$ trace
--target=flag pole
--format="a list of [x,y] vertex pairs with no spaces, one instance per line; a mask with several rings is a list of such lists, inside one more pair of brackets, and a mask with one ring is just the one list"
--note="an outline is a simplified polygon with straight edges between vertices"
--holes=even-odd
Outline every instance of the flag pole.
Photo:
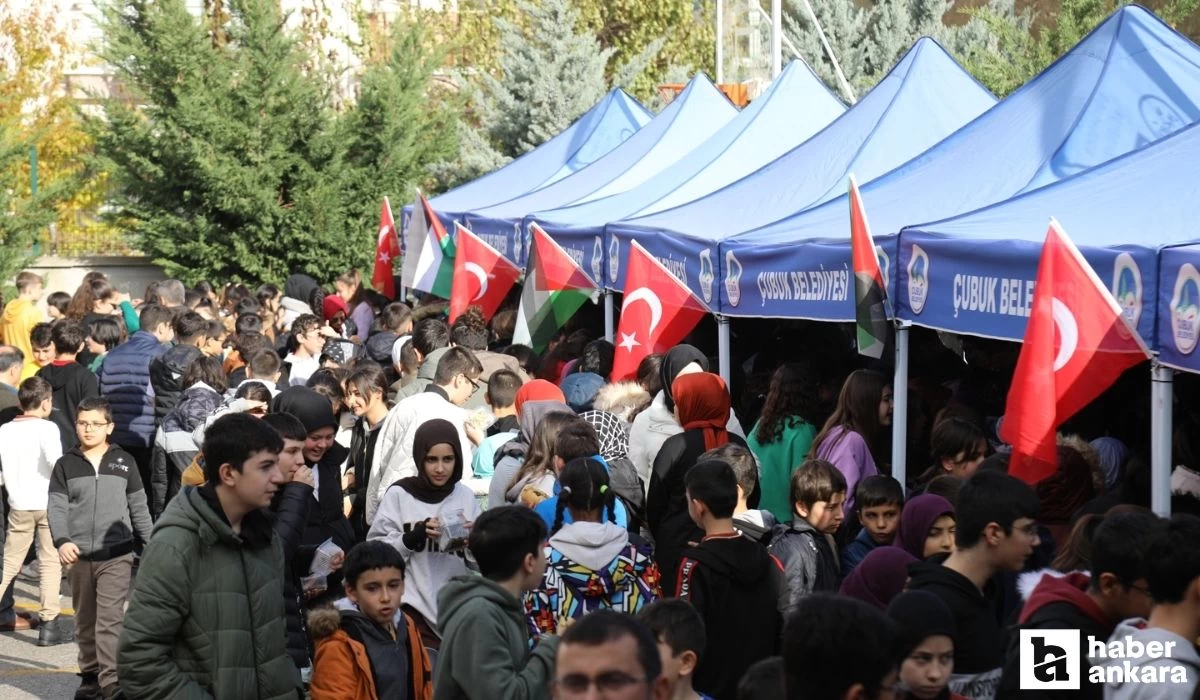
[[1152,366],[1151,461],[1151,506],[1155,514],[1164,517],[1169,517],[1171,509],[1171,496],[1170,479],[1172,466],[1173,379],[1174,373],[1172,369],[1155,362]]
[[605,335],[607,342],[613,343],[615,338],[615,296],[612,290],[603,289],[604,303]]
[[894,402],[892,424],[892,459],[891,474],[900,484],[906,490],[906,468],[908,400],[909,342],[910,323],[897,321],[895,331]]
[[730,331],[729,318],[721,315],[717,315],[716,319],[718,327],[718,360],[719,374],[728,386],[730,380],[731,371],[730,360]]

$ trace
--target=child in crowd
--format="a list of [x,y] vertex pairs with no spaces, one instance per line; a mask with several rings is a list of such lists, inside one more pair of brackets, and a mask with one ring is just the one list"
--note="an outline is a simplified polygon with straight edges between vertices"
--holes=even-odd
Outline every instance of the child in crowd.
[[[587,457],[593,458],[603,464],[603,460],[599,456],[600,448],[599,439],[591,425],[581,418],[571,416],[566,425],[559,431],[555,441],[552,461],[556,472],[560,472],[567,463],[575,459]],[[569,524],[574,521],[571,512],[559,509],[557,492],[561,485],[557,480],[553,487],[556,494],[534,506],[534,511],[541,516],[549,529],[554,529],[556,521],[560,519],[563,524]],[[622,528],[628,528],[628,512],[620,499],[614,499],[612,503],[605,507],[602,517],[610,520]]]
[[477,485],[476,492],[486,496],[490,487],[495,465],[496,450],[518,436],[519,426],[515,405],[515,397],[522,384],[522,378],[517,373],[507,369],[501,369],[494,372],[488,379],[485,399],[496,419],[486,431],[486,437],[477,447],[472,461],[473,487]]
[[881,546],[872,550],[841,583],[839,593],[867,603],[881,610],[886,610],[888,604],[903,591],[907,581],[909,566],[919,560],[901,548],[893,546]]
[[911,698],[918,700],[965,700],[963,696],[946,691],[954,669],[955,628],[953,616],[948,608],[937,596],[925,591],[910,591],[899,595],[888,607],[887,612],[896,625],[900,644],[900,657],[899,679],[902,690],[896,697],[903,700]]
[[896,544],[921,560],[940,554],[953,552],[955,547],[956,519],[954,506],[945,498],[932,494],[924,494],[911,499],[905,505],[901,515]]
[[291,334],[292,338],[291,351],[284,360],[289,386],[305,386],[308,380],[321,366],[320,358],[328,337],[333,332],[325,327],[317,316],[309,314],[299,316],[292,325]]
[[[706,647],[710,659],[718,660],[700,667],[695,676],[695,688],[722,700],[733,697],[738,680],[750,665],[779,651],[781,612],[786,608],[787,589],[779,562],[760,545],[739,533],[733,526],[733,512],[737,502],[737,483],[731,466],[721,461],[703,461],[691,468],[684,477],[689,514],[706,535],[698,546],[685,550],[679,569],[676,596],[692,603],[703,619],[707,635]],[[750,636],[745,633],[748,628],[755,631]]]
[[954,675],[950,686],[952,691],[979,700],[991,700],[1000,681],[1006,646],[1006,632],[995,610],[1000,592],[994,578],[999,572],[1019,572],[1040,541],[1037,528],[1038,499],[1032,488],[1023,481],[998,471],[980,470],[963,484],[959,496],[955,550],[948,555],[938,555],[910,566],[909,590],[926,590],[937,596],[951,610],[959,642],[954,651]]
[[52,322],[65,318],[71,301],[71,295],[62,291],[56,291],[47,296],[47,312]]
[[542,635],[531,650],[521,602],[525,592],[540,587],[547,564],[543,546],[547,533],[543,520],[527,508],[519,506],[498,506],[483,512],[471,528],[468,545],[482,575],[467,574],[454,577],[437,594],[443,640],[434,674],[434,700],[528,700],[548,698],[558,643],[556,635]]
[[903,490],[898,481],[888,475],[872,475],[859,482],[855,495],[855,514],[862,529],[854,539],[841,550],[841,573],[844,578],[875,548],[892,544],[900,524],[900,517],[904,502]]
[[59,559],[68,570],[79,650],[79,665],[83,679],[81,689],[85,696],[110,698],[117,693],[117,649],[125,614],[125,601],[130,589],[135,535],[143,543],[149,543],[152,525],[145,491],[133,456],[107,440],[115,428],[108,401],[92,397],[79,403],[76,425],[79,444],[59,459],[54,468],[49,489],[48,518]]
[[352,547],[344,561],[346,598],[339,600],[334,608],[315,609],[308,617],[308,628],[314,640],[316,658],[310,692],[312,700],[432,700],[432,666],[412,618],[403,614],[399,603],[404,591],[405,566],[403,556],[387,542],[367,541]]
[[756,499],[760,492],[758,473],[758,463],[753,453],[745,446],[732,442],[702,454],[698,461],[714,460],[726,462],[732,468],[738,485],[738,501],[734,511],[734,525],[737,530],[751,539],[764,545],[769,544],[772,532],[777,523],[774,515],[768,510],[751,509],[749,502]]
[[473,522],[479,513],[479,506],[472,492],[461,483],[464,461],[456,428],[447,421],[435,418],[427,421],[417,428],[413,444],[413,454],[419,469],[416,475],[400,479],[386,491],[367,538],[386,541],[402,553],[410,570],[409,579],[403,598],[406,613],[413,618],[427,647],[436,650],[440,644],[437,600],[440,591],[455,576],[466,573],[465,554],[465,538],[443,542],[442,530],[451,515],[456,514],[460,521],[457,526]]
[[26,355],[27,360],[21,376],[21,381],[35,375],[42,368],[50,364],[54,360],[56,353],[53,343],[52,324],[48,323],[37,323],[31,330],[29,336],[30,354]]
[[693,606],[684,600],[671,599],[656,602],[642,610],[636,617],[655,636],[662,661],[663,675],[670,681],[671,689],[669,700],[713,700],[708,696],[693,689],[693,676],[703,659],[706,643],[704,622]]
[[8,499],[7,536],[4,542],[4,562],[0,591],[6,591],[16,577],[35,538],[38,546],[40,618],[38,646],[48,646],[71,641],[72,635],[69,628],[59,622],[61,566],[51,533],[47,512],[48,494],[52,472],[62,453],[59,428],[48,419],[52,410],[52,387],[43,378],[31,377],[20,384],[18,399],[22,413],[10,422],[0,426],[0,472]]
[[792,607],[803,597],[815,592],[836,592],[839,579],[839,570],[831,537],[843,521],[843,504],[846,497],[846,480],[833,464],[823,460],[815,459],[804,462],[793,475],[791,489],[795,516],[791,524],[777,526],[769,550],[782,564],[786,574],[789,602]]
[[[20,349],[26,358],[31,357],[37,346],[30,343],[33,330],[46,318],[36,305],[44,290],[44,281],[38,274],[28,271],[23,271],[16,276],[15,284],[18,294],[17,298],[7,303],[0,319],[0,331],[4,344],[15,346]],[[31,372],[22,376],[22,380],[32,376]],[[47,359],[44,365],[51,360]]]
[[365,363],[355,369],[344,381],[347,408],[356,417],[350,444],[350,455],[343,487],[349,501],[347,513],[357,540],[365,539],[369,526],[365,517],[365,494],[369,481],[375,449],[381,427],[389,409],[386,399],[388,385],[386,375],[382,367],[373,363]]
[[774,656],[755,663],[746,672],[738,683],[736,700],[786,700],[785,673],[782,657]]
[[890,697],[896,683],[899,647],[896,627],[884,612],[857,600],[818,592],[802,599],[788,617],[784,633],[783,663],[785,671],[786,696],[787,700],[837,700]]
[[[661,597],[658,569],[653,560],[651,547],[639,539],[634,543],[628,531],[601,515],[613,512],[615,498],[605,466],[594,459],[580,457],[572,460],[560,472],[557,512],[550,540],[549,563],[542,586],[525,597],[526,612],[532,634],[558,633],[561,626],[598,609],[612,609],[632,614]],[[567,525],[564,518],[569,512],[573,521]]]

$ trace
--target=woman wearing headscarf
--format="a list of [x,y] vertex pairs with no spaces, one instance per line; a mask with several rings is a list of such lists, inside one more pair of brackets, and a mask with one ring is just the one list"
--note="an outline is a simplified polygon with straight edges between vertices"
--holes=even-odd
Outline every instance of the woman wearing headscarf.
[[279,312],[280,330],[286,331],[290,329],[292,323],[299,315],[322,313],[324,309],[324,300],[325,294],[316,280],[309,275],[298,273],[290,276],[286,279]]
[[562,391],[551,382],[539,379],[524,383],[517,392],[514,402],[520,429],[517,436],[496,450],[494,458],[494,469],[488,493],[488,508],[512,503],[506,496],[506,492],[524,462],[531,445],[537,426],[545,416],[551,413],[575,413],[566,405]]
[[903,591],[907,580],[907,567],[919,560],[904,549],[893,546],[883,546],[872,550],[851,572],[842,583],[839,592],[843,595],[863,601],[881,610],[885,610],[890,602]]
[[628,444],[629,438],[627,424],[611,413],[599,410],[591,410],[579,415],[592,426],[598,437],[600,445],[600,454],[607,464],[610,478],[610,486],[626,507],[629,517],[628,528],[631,533],[638,533],[645,524],[645,488],[628,457]]
[[472,523],[480,512],[472,490],[461,483],[464,467],[464,460],[457,430],[450,422],[433,418],[421,425],[414,436],[413,454],[417,465],[417,474],[397,481],[387,489],[369,532],[368,539],[386,541],[398,550],[406,560],[405,589],[401,600],[404,612],[412,617],[427,648],[436,649],[441,645],[437,623],[437,593],[452,577],[466,572],[466,536],[443,543],[442,532],[449,519]]
[[954,552],[955,544],[956,518],[954,506],[945,498],[934,494],[924,494],[909,500],[903,508],[895,544],[918,559],[923,560],[940,553]]
[[[629,457],[639,476],[648,488],[655,459],[667,439],[684,431],[674,413],[675,401],[672,384],[679,376],[692,373],[707,372],[709,367],[707,359],[699,350],[690,345],[683,344],[674,347],[663,357],[660,368],[661,389],[655,396],[649,407],[636,416],[630,430]],[[724,427],[732,433],[744,438],[744,431],[731,411]]]
[[674,590],[678,566],[683,551],[701,540],[704,534],[691,519],[688,510],[684,477],[703,453],[732,442],[745,447],[745,440],[726,429],[730,413],[730,397],[724,381],[715,374],[701,372],[685,374],[676,378],[671,386],[674,408],[683,431],[666,439],[654,460],[646,504],[647,524],[656,544],[656,559],[663,577],[663,590]]

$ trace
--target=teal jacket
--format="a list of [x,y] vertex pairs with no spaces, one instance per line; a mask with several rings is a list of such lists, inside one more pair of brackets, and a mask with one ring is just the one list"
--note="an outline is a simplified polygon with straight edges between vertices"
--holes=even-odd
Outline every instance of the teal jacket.
[[549,699],[558,637],[544,634],[530,651],[528,628],[523,603],[497,584],[474,573],[455,576],[441,590],[438,597],[438,622],[444,632],[434,674],[434,700],[528,700]]
[[196,487],[185,487],[168,503],[143,554],[125,619],[118,654],[118,674],[125,696],[142,700],[171,700],[213,698],[292,700],[303,697],[298,670],[287,653],[283,590],[284,559],[280,541],[273,536],[269,515],[261,510],[248,515],[240,535],[234,533],[225,518]]
[[781,524],[791,522],[794,517],[791,499],[790,481],[793,473],[806,458],[817,432],[816,427],[801,418],[793,417],[785,423],[779,439],[765,444],[759,440],[757,422],[747,437],[747,443],[759,461],[761,498],[758,508],[771,512]]

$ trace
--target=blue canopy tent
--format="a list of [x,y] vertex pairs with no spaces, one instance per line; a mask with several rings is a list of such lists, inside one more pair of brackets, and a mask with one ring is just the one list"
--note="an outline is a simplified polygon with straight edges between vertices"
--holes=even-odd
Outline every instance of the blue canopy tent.
[[[1190,355],[1195,348],[1198,247],[1162,248],[1200,239],[1200,182],[1194,177],[1195,157],[1200,150],[1200,124],[1195,124],[1161,141],[1060,182],[983,209],[938,222],[907,227],[900,233],[896,299],[899,318],[927,327],[1020,341],[1030,309],[1040,250],[1051,215],[1057,218],[1103,282],[1108,285],[1125,315],[1148,345],[1159,349],[1163,363],[1196,371],[1200,367]],[[1169,503],[1171,372],[1156,366],[1152,421],[1155,512],[1165,513]]]
[[636,240],[659,259],[672,261],[674,268],[686,270],[686,283],[707,303],[716,307],[711,284],[720,263],[712,263],[715,241],[789,215],[835,195],[851,170],[866,178],[881,175],[926,149],[993,106],[997,101],[930,38],[919,39],[884,78],[854,106],[812,138],[748,176],[694,202],[646,216],[610,223],[606,233],[610,237],[608,285],[622,289],[624,271],[618,263],[627,252],[630,240]]
[[[539,146],[495,171],[464,184],[430,200],[431,205],[448,228],[467,211],[503,202],[557,181],[584,167],[615,148],[652,119],[653,115],[623,90],[616,88],[562,132]],[[412,206],[411,202],[403,208],[402,230],[406,229]]]
[[[944,218],[983,207],[1033,189],[1151,143],[1200,119],[1200,48],[1143,8],[1132,6],[1119,10],[1055,63],[988,112],[915,159],[860,188],[889,288],[894,277],[895,236],[905,225]],[[721,242],[721,251],[735,271],[754,282],[722,298],[721,312],[730,315],[848,320],[854,317],[849,270],[849,207],[845,194],[827,204]]]
[[673,165],[631,190],[581,204],[539,212],[527,217],[527,222],[536,220],[559,244],[577,254],[598,283],[605,282],[603,266],[606,243],[603,238],[605,223],[629,216],[655,212],[695,199],[750,173],[809,138],[845,111],[845,107],[802,60],[791,63],[763,94],[701,144]]
[[623,143],[581,170],[537,190],[494,206],[474,210],[465,216],[465,225],[502,253],[519,264],[524,264],[524,240],[527,233],[522,226],[522,219],[529,213],[597,199],[631,189],[651,178],[683,157],[737,115],[738,111],[729,101],[704,75],[699,74],[687,85],[678,97],[649,123]]

